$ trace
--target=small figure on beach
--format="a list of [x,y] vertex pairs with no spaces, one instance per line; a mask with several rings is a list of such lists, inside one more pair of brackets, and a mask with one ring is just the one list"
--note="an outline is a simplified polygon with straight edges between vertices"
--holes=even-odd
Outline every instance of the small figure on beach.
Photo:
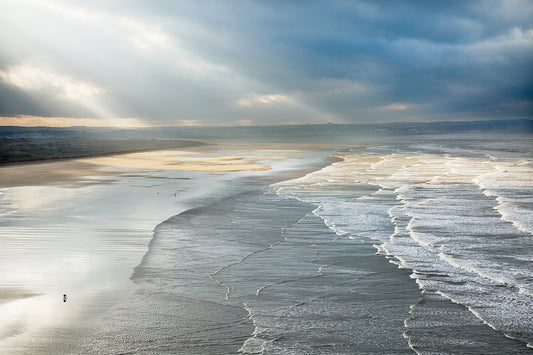
[[67,302],[67,295],[65,294],[63,294],[63,302]]

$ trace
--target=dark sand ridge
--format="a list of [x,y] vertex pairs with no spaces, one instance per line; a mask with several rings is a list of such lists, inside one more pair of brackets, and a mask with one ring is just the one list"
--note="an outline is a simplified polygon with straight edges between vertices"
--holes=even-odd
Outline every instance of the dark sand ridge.
[[80,138],[4,138],[0,137],[0,164],[16,163],[33,161],[62,159],[86,157],[98,155],[117,154],[123,154],[142,151],[179,148],[183,147],[204,145],[204,143],[196,141],[167,139],[163,140],[151,139],[102,139]]
[[[35,159],[28,161],[15,162],[7,164],[0,164],[0,188],[23,186],[60,185],[69,184],[84,185],[92,183],[103,183],[96,179],[87,178],[80,181],[81,178],[89,176],[103,176],[116,174],[116,172],[103,171],[100,167],[90,163],[91,157],[100,157],[114,155],[127,155],[129,152],[119,151],[102,151],[95,148],[92,153],[86,153],[70,157],[65,156],[58,159],[50,157],[37,151],[33,154],[42,156],[42,159]],[[201,142],[187,141],[173,141],[175,148],[184,149],[200,149],[205,148],[205,144]],[[170,149],[168,146],[158,148],[142,147],[135,148],[135,152],[144,151],[150,151],[160,149]],[[86,159],[80,162],[81,157]]]

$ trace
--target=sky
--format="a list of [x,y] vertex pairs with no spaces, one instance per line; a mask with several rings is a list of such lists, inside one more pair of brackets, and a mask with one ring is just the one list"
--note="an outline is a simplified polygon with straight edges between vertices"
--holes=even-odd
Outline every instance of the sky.
[[369,123],[410,121],[477,120],[533,118],[533,0],[460,0],[304,1],[112,0],[74,1],[50,0],[0,0],[0,125],[99,126],[230,125],[258,125],[324,123]]

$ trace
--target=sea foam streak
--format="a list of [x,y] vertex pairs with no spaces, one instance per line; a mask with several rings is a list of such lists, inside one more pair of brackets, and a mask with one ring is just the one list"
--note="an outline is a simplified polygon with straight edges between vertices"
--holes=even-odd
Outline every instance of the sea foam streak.
[[[533,282],[532,275],[533,251],[531,247],[533,239],[533,171],[532,160],[492,151],[487,158],[487,147],[480,147],[477,154],[474,144],[468,144],[468,150],[432,146],[430,153],[420,152],[421,146],[406,150],[366,149],[339,153],[334,156],[343,160],[301,178],[276,184],[278,195],[294,197],[320,207],[315,211],[337,234],[348,234],[353,238],[368,237],[377,241],[377,249],[385,252],[401,267],[410,269],[420,288],[425,291],[439,294],[466,307],[486,324],[510,337],[529,344],[533,343]],[[387,233],[389,225],[394,225],[394,233]]]

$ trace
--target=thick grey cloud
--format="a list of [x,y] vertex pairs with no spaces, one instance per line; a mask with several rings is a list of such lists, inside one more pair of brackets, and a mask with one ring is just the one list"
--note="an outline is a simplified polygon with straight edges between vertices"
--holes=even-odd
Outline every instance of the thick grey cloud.
[[213,1],[97,1],[81,5],[76,2],[55,0],[46,2],[5,0],[0,6],[0,80],[1,84],[0,115],[31,115],[81,117],[136,117],[150,124],[268,124],[292,122],[374,122],[416,120],[517,118],[531,117],[533,90],[533,3],[527,0],[445,1],[233,1],[229,2]]

